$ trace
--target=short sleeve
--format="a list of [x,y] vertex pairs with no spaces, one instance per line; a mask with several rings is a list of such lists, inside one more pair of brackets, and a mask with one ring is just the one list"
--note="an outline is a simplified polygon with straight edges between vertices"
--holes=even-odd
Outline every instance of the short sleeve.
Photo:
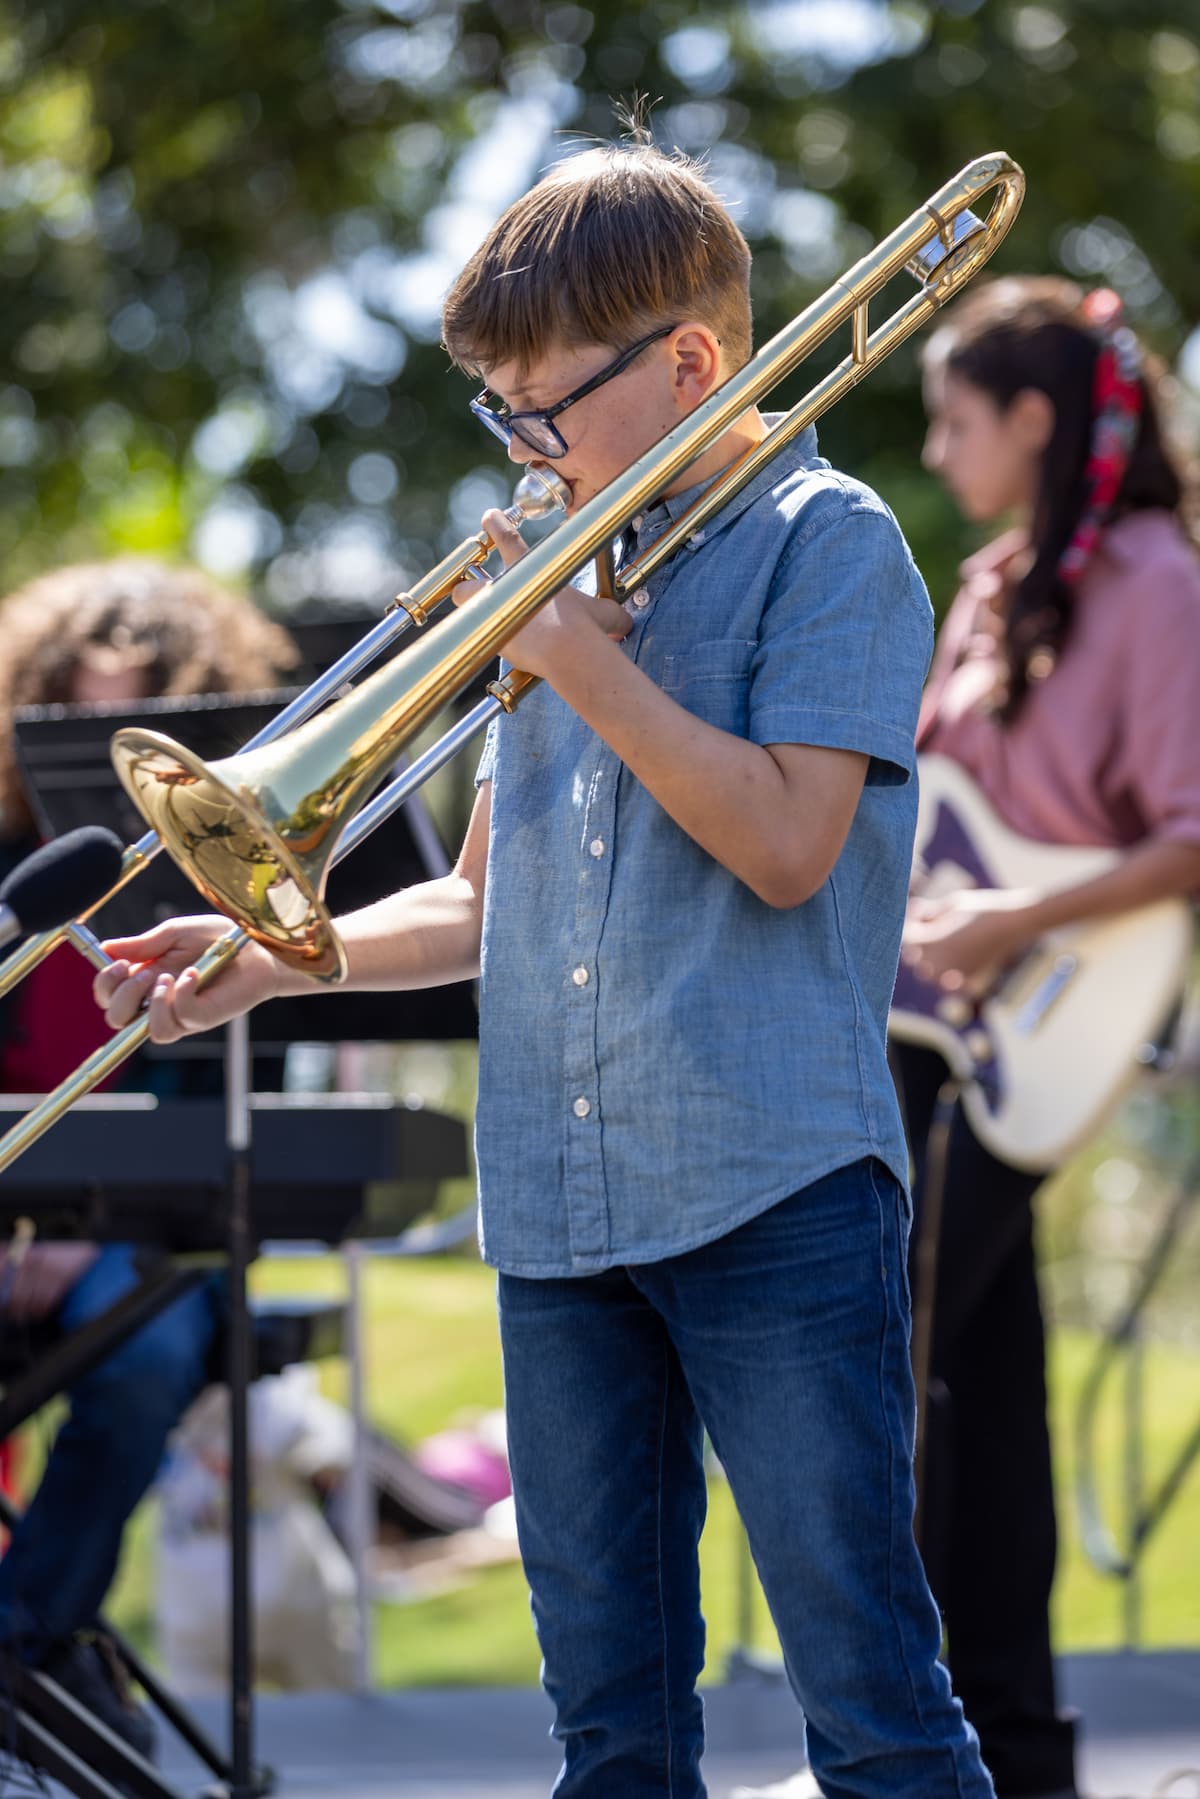
[[825,517],[804,532],[781,565],[763,615],[759,644],[752,666],[749,737],[759,744],[787,742],[853,750],[869,755],[868,783],[899,784],[916,771],[914,741],[922,689],[933,645],[933,617],[926,590],[898,526],[885,506],[831,492]]
[[475,787],[478,788],[493,779],[498,729],[500,720],[498,715],[488,726],[483,747],[475,774]]
[[1200,742],[1195,717],[1200,687],[1200,566],[1194,569],[1173,567],[1139,609],[1127,641],[1128,661],[1123,691],[1124,709],[1121,762],[1123,778],[1149,833],[1164,838],[1200,845]]

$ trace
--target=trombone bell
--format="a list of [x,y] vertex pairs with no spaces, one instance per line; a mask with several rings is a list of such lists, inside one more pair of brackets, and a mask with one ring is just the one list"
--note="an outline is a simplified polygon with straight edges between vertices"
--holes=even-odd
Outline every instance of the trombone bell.
[[[113,764],[130,797],[213,908],[239,920],[246,932],[288,964],[317,979],[335,983],[346,976],[346,955],[321,895],[340,825],[328,794],[316,790],[289,813],[275,801],[268,771],[247,766],[270,755],[269,748],[208,764],[164,734],[128,728],[116,734],[112,748]],[[266,776],[256,788],[246,779],[251,772]]]

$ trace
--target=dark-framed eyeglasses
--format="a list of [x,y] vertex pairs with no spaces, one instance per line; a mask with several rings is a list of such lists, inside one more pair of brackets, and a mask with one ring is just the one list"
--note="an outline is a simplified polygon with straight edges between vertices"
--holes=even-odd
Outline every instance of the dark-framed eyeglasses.
[[468,403],[471,411],[507,448],[514,435],[529,448],[546,457],[556,459],[566,454],[568,446],[552,420],[562,412],[623,372],[646,347],[670,334],[678,326],[671,324],[656,329],[625,349],[610,363],[557,403],[543,410],[513,413],[509,406],[486,387]]

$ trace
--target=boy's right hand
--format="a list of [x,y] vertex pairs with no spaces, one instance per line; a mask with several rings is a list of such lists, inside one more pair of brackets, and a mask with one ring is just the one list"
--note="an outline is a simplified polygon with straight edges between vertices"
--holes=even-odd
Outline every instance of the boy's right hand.
[[193,965],[210,945],[233,929],[230,920],[218,914],[169,920],[140,936],[109,939],[102,945],[114,962],[97,974],[92,991],[112,1030],[120,1030],[137,1018],[148,998],[149,1035],[154,1042],[165,1044],[224,1023],[280,992],[282,969],[277,959],[258,943],[248,942],[202,992],[197,992]]

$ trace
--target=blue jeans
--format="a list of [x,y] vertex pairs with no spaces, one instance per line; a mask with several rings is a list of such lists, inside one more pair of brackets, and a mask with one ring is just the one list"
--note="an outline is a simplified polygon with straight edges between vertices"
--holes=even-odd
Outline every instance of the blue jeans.
[[[213,1283],[209,1278],[173,1302],[80,1379],[70,1393],[70,1411],[51,1448],[43,1478],[0,1563],[0,1645],[15,1649],[25,1660],[39,1660],[52,1643],[93,1622],[116,1572],[123,1527],[156,1474],[169,1431],[205,1383],[207,1358],[219,1317]],[[138,1282],[133,1246],[109,1245],[68,1293],[56,1320],[67,1333],[107,1310]]]
[[833,1173],[716,1242],[669,1260],[578,1279],[530,1280],[501,1275],[499,1293],[509,1439],[520,1541],[564,1762],[555,1791],[559,1799],[702,1799],[703,1713],[695,1686],[705,1658],[697,1554],[706,1501],[701,1439],[706,1427],[737,1500],[807,1726],[810,1762],[830,1799],[987,1799],[994,1791],[939,1657],[940,1625],[912,1536],[914,1400],[908,1343],[907,1196],[881,1164],[867,1159]]

